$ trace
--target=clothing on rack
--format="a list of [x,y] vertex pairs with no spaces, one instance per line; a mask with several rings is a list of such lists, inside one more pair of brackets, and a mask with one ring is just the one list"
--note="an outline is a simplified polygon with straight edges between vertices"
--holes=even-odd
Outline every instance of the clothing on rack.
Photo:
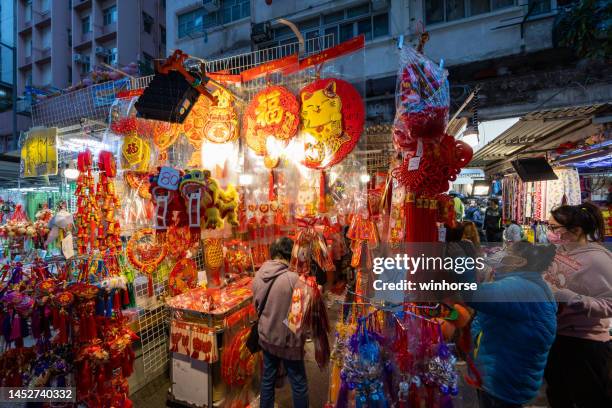
[[503,212],[505,220],[514,220],[518,223],[525,224],[527,220],[536,221],[543,221],[547,220],[551,210],[562,204],[577,205],[581,203],[580,184],[578,172],[575,168],[554,169],[558,179],[552,180],[532,182],[524,182],[515,174],[505,176],[502,182],[502,192]]

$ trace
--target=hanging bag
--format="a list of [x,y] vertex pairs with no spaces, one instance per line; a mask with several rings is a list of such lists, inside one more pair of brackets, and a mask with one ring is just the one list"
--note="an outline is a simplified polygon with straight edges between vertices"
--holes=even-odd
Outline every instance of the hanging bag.
[[268,296],[277,278],[282,275],[277,275],[272,281],[269,286],[266,292],[262,302],[259,307],[257,311],[257,320],[252,323],[251,330],[247,339],[246,344],[247,347],[252,354],[259,352],[261,348],[259,344],[259,339],[258,326],[259,320],[267,302]]

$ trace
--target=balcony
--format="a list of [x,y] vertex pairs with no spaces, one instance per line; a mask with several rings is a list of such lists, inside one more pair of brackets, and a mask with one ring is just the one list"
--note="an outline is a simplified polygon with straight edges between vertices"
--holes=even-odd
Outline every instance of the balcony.
[[83,33],[80,35],[80,39],[77,39],[77,41],[74,45],[74,49],[77,50],[91,45],[92,37],[92,33],[90,32],[86,32],[88,33]]
[[37,64],[41,64],[47,62],[51,59],[51,51],[50,47],[44,47],[46,48],[36,50],[38,55],[37,54],[36,62]]
[[35,18],[35,25],[38,29],[39,28],[45,27],[51,25],[51,14],[50,10],[46,10],[42,11],[38,11],[34,12]]
[[27,68],[29,68],[32,63],[32,56],[30,55],[28,56],[22,56],[19,60],[19,65],[20,69]]
[[19,27],[19,34],[25,34],[29,32],[31,32],[32,26],[32,22],[33,21],[29,20],[21,23],[21,24]]
[[96,35],[96,40],[100,42],[105,42],[112,39],[116,37],[117,31],[117,27],[116,23],[110,23],[112,24],[105,25],[101,27]]
[[73,0],[73,8],[78,11],[82,11],[91,8],[92,2],[91,0]]

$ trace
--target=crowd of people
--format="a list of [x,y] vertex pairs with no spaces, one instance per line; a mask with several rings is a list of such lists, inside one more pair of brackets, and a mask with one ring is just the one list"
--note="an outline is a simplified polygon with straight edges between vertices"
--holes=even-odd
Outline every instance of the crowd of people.
[[[505,242],[504,249],[491,259],[488,271],[472,270],[461,275],[461,279],[479,281],[478,291],[460,295],[461,302],[472,309],[471,332],[474,346],[471,352],[483,380],[478,393],[480,408],[502,408],[521,407],[534,399],[545,382],[548,404],[553,408],[612,407],[612,346],[610,331],[612,312],[612,253],[603,246],[604,227],[602,214],[598,207],[589,203],[573,206],[563,205],[552,211],[548,223],[548,244],[532,244],[525,241],[517,224],[511,221],[503,229],[501,211],[497,200],[491,200],[483,213],[466,211],[457,227],[447,235],[447,240],[454,241],[462,256],[482,256],[481,241],[483,237],[488,242]],[[288,266],[292,244],[288,238],[283,238],[272,247],[273,259],[265,263],[257,273],[253,285],[256,308],[261,315],[258,328],[261,347],[264,353],[264,370],[261,389],[261,408],[274,407],[274,384],[280,363],[285,366],[292,387],[294,407],[308,407],[307,383],[303,359],[305,338],[293,335],[282,322],[287,313],[293,287],[298,277]],[[549,276],[562,278],[551,280]]]

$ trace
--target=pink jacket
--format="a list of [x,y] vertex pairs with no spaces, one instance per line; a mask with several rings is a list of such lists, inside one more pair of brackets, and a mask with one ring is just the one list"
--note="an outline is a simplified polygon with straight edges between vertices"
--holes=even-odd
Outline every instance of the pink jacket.
[[558,249],[558,254],[549,272],[561,277],[561,285],[563,289],[554,288],[556,298],[560,303],[557,333],[561,335],[582,338],[597,341],[610,341],[610,318],[612,318],[612,253],[598,243],[590,243],[585,246],[568,250],[561,245]]

